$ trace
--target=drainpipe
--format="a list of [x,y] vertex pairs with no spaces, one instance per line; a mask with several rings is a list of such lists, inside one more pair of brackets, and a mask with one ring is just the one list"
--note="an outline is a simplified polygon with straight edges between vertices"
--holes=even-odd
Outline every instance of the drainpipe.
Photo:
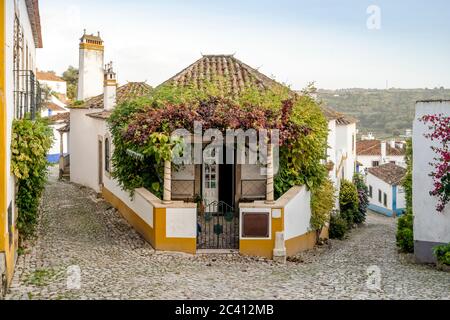
[[165,204],[169,204],[172,202],[171,199],[171,161],[165,161],[164,164],[164,184],[163,203]]

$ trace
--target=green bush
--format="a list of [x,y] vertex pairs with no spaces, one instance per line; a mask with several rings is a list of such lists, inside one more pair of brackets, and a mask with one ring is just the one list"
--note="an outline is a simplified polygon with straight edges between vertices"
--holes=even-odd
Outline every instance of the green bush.
[[11,170],[17,180],[18,191],[16,195],[16,203],[19,212],[17,225],[21,238],[26,238],[33,234],[37,218],[40,198],[44,189],[47,177],[47,167],[48,163],[46,157],[48,151],[52,145],[53,137],[52,131],[46,122],[40,119],[34,121],[26,119],[22,119],[13,121],[13,133],[11,145],[12,159],[11,166]]
[[355,217],[357,216],[359,208],[359,199],[358,192],[356,186],[351,182],[346,180],[342,180],[341,187],[340,191],[339,198],[341,217],[345,219],[347,223],[348,228],[351,228],[356,221]]
[[446,245],[440,245],[433,248],[433,252],[439,262],[445,265],[446,265],[450,266],[450,243]]
[[330,214],[334,207],[335,203],[335,191],[333,183],[330,179],[326,179],[320,187],[312,189],[311,204],[311,225],[312,229],[316,231],[319,237],[322,230],[326,223],[330,222]]
[[332,214],[331,217],[330,222],[329,235],[331,239],[338,239],[340,240],[344,239],[346,232],[347,234],[348,228],[348,224],[346,219],[339,214]]
[[398,219],[398,222],[396,238],[397,245],[401,251],[408,253],[414,253],[413,225],[413,214],[407,213]]
[[368,193],[369,193],[367,185],[365,184],[363,176],[360,174],[355,174],[353,179],[353,183],[354,183],[357,189],[359,202],[358,209],[355,213],[354,217],[354,221],[357,225],[362,223],[366,220],[367,209],[369,205],[369,198]]
[[412,142],[410,138],[407,142],[406,153],[407,173],[405,177],[402,182],[402,185],[405,191],[406,209],[406,214],[398,219],[397,233],[396,237],[397,241],[397,245],[401,251],[408,253],[413,253],[414,251],[413,219],[412,202],[412,168],[413,164],[412,159]]

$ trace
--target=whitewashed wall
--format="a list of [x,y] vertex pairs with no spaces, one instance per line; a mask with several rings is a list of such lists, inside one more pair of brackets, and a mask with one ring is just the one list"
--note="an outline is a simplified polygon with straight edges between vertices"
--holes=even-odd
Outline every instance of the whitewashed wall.
[[196,208],[166,208],[166,238],[196,238],[197,234],[197,212]]
[[95,110],[81,109],[71,109],[70,114],[70,119],[71,127],[69,140],[71,151],[70,158],[71,166],[71,174],[70,172],[71,181],[91,188],[98,192],[100,192],[98,177],[98,166],[99,162],[98,155],[98,136],[104,136],[105,130],[106,130],[104,121],[86,116],[86,114],[95,112]]
[[403,187],[399,186],[397,188],[397,209],[405,209],[406,207],[405,191]]
[[[57,130],[65,126],[65,124],[54,124],[50,126],[52,130],[54,139],[53,145],[52,146],[48,153],[49,155],[53,155],[60,154],[60,148],[61,136],[59,131]],[[64,132],[63,137],[63,145],[64,149],[63,150],[64,154],[68,154],[69,141],[68,134]]]
[[450,206],[449,204],[443,213],[438,213],[435,209],[438,202],[436,197],[432,197],[429,193],[433,188],[433,184],[432,177],[428,176],[433,169],[429,164],[436,155],[430,148],[432,146],[438,146],[438,142],[432,142],[423,135],[429,132],[427,125],[417,120],[425,115],[434,114],[442,114],[446,116],[450,116],[450,101],[443,101],[441,102],[431,102],[427,103],[421,102],[416,105],[416,113],[413,128],[413,200],[414,226],[415,254],[417,259],[421,262],[431,262],[433,259],[431,252],[432,247],[438,243],[450,243]]
[[[388,210],[392,210],[392,186],[388,184],[382,180],[369,173],[367,176],[367,187],[372,186],[373,191],[372,198],[369,198],[371,204],[384,208]],[[378,190],[382,190],[382,197],[381,202],[378,201]],[[387,206],[384,206],[384,193],[388,194],[387,195]],[[400,209],[401,207],[396,206]]]
[[44,80],[38,79],[41,85],[46,85],[53,91],[57,93],[66,95],[67,93],[67,83],[64,81],[56,81]]
[[391,161],[395,161],[396,165],[406,168],[405,156],[387,156],[383,162],[381,155],[368,156],[364,155],[365,156],[357,156],[357,161],[361,163],[363,165],[359,167],[361,173],[361,171],[372,167],[372,162],[374,161],[378,161],[380,165],[385,163],[389,163]]
[[309,232],[310,230],[311,208],[310,207],[311,195],[305,186],[302,186],[299,192],[288,202],[284,208],[284,219],[285,237],[285,241],[305,234]]
[[328,173],[330,178],[333,182],[335,185],[337,182],[336,171],[335,171],[337,164],[338,166],[337,162],[336,157],[337,159],[336,150],[336,120],[332,120],[328,122],[328,138],[327,142],[328,146],[327,153],[327,161],[332,161],[335,165],[334,169]]
[[[355,123],[347,125],[337,125],[336,130],[336,149],[338,156],[341,152],[345,152],[347,155],[347,159],[344,165],[344,178],[351,181],[355,172],[356,154],[356,124]],[[337,159],[338,165],[341,159],[339,156]]]
[[[10,150],[12,135],[12,123],[15,116],[14,113],[14,98],[13,94],[14,88],[13,74],[14,66],[14,56],[13,52],[14,44],[14,24],[15,12],[19,12],[19,20],[24,32],[24,43],[28,46],[29,58],[28,70],[36,71],[36,50],[33,36],[26,5],[25,0],[19,0],[17,1],[5,1],[5,59],[5,97],[7,108],[7,125],[6,130],[7,142],[6,149]],[[7,180],[7,206],[11,203],[14,208],[15,205],[15,186],[14,177],[11,173]],[[7,151],[6,162],[6,172],[11,172],[11,153]],[[7,223],[5,223],[5,234],[7,231]],[[23,60],[26,61],[25,58],[25,50]]]
[[80,49],[79,54],[79,70],[80,70],[78,86],[78,91],[77,100],[85,100],[92,97],[102,94],[104,89],[103,85],[104,75],[104,52],[97,50],[90,50]]
[[144,221],[153,228],[154,224],[154,216],[153,207],[150,202],[152,200],[147,197],[145,193],[136,190],[132,198],[130,194],[122,189],[116,181],[112,179],[105,175],[103,179],[104,179],[104,187],[108,189],[112,193],[123,202],[131,209]]

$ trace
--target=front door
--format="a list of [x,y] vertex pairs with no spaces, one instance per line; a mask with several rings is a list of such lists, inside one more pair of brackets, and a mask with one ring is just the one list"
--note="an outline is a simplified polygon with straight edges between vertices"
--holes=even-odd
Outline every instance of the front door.
[[204,164],[202,169],[203,173],[203,201],[205,206],[209,206],[212,202],[218,202],[219,198],[219,164]]

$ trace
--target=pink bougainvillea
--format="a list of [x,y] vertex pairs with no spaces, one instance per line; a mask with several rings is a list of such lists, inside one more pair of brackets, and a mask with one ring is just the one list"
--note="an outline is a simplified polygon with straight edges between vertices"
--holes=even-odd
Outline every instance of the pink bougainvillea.
[[431,149],[436,153],[435,162],[431,163],[434,169],[434,171],[429,175],[433,177],[434,188],[429,194],[440,199],[436,208],[438,212],[443,212],[446,206],[450,201],[450,145],[449,147],[450,139],[450,117],[439,114],[437,115],[425,115],[420,120],[429,125],[430,133],[425,134],[425,137],[433,141],[439,142],[439,147],[432,146]]

